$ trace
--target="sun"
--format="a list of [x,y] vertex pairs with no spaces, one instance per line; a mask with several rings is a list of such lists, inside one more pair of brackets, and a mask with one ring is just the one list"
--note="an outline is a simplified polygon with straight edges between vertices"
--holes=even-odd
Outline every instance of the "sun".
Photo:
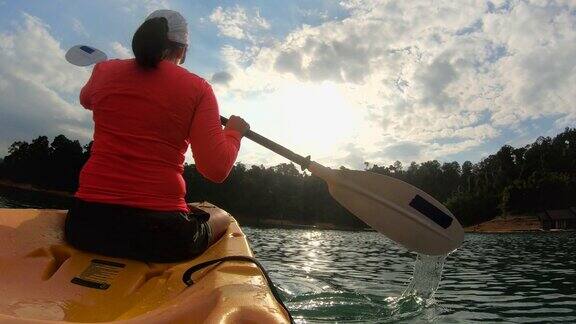
[[341,145],[353,140],[355,133],[355,128],[358,124],[359,116],[354,106],[346,96],[343,88],[337,84],[329,82],[321,83],[294,83],[280,89],[272,95],[276,104],[275,110],[280,117],[276,123],[278,127],[277,132],[282,133],[286,143],[305,154],[312,154],[318,157],[326,156],[337,151]]
[[[303,156],[311,155],[313,160],[329,165],[338,164],[337,160],[347,154],[345,150],[346,145],[356,142],[359,136],[364,130],[364,116],[362,107],[355,103],[353,93],[342,84],[327,81],[314,83],[291,80],[286,82],[277,83],[273,90],[251,94],[247,96],[224,95],[218,96],[222,115],[227,116],[233,114],[242,116],[251,126],[251,130]],[[242,144],[239,160],[247,164],[256,164],[275,165],[279,163],[286,163],[285,159],[246,139]],[[186,159],[191,160],[191,156],[189,152]]]

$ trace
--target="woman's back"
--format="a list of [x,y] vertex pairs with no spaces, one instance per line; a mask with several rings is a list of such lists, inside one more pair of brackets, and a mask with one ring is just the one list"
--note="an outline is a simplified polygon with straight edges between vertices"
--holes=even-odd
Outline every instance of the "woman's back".
[[81,171],[77,198],[68,213],[65,225],[66,240],[76,248],[110,256],[132,258],[148,262],[174,262],[191,258],[198,255],[224,234],[231,218],[224,213],[212,215],[190,213],[185,200],[186,185],[182,176],[185,151],[190,144],[197,171],[212,182],[222,182],[228,176],[237,156],[242,136],[250,127],[244,120],[232,115],[222,130],[216,98],[209,83],[178,65],[184,63],[188,41],[187,23],[182,15],[172,10],[157,10],[150,14],[134,34],[132,47],[136,59],[105,61],[95,66],[90,79],[81,91],[80,102],[86,108],[92,110],[95,125],[94,140],[90,158]]
[[[162,61],[155,69],[143,69],[132,59],[128,60],[112,60],[100,63],[95,67],[91,78],[81,93],[80,100],[83,106],[92,110],[95,124],[94,139],[91,155],[80,176],[80,188],[75,196],[84,200],[158,210],[187,210],[185,200],[185,183],[182,176],[184,157],[188,145],[192,144],[195,157],[202,164],[204,146],[209,145],[212,151],[216,148],[233,163],[239,147],[227,147],[230,140],[223,137],[237,137],[239,146],[239,134],[228,132],[224,135],[219,124],[217,104],[210,86],[206,81],[169,61]],[[212,133],[217,136],[206,136]],[[219,164],[227,164],[225,160]]]

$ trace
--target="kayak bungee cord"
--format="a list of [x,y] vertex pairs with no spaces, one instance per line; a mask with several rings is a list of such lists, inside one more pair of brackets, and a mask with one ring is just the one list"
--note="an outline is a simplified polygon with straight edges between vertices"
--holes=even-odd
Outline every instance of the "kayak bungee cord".
[[210,266],[214,264],[220,264],[226,261],[241,261],[254,263],[262,272],[267,281],[269,287],[272,293],[276,300],[282,307],[288,315],[291,323],[295,323],[293,318],[290,312],[283,302],[274,284],[262,264],[253,257],[245,256],[229,256],[221,258],[212,260],[197,264],[191,267],[185,271],[182,277],[182,281],[189,287],[193,285],[192,275],[196,272],[200,270]]

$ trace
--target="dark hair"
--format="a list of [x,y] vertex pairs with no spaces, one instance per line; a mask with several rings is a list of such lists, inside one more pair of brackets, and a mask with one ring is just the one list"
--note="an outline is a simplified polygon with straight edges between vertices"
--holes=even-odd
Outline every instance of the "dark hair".
[[158,64],[165,56],[167,51],[171,46],[167,35],[168,33],[168,24],[166,18],[162,17],[158,17],[156,18],[148,19],[141,25],[135,33],[132,40],[132,49],[136,59],[136,61],[141,67],[148,68],[155,68]]

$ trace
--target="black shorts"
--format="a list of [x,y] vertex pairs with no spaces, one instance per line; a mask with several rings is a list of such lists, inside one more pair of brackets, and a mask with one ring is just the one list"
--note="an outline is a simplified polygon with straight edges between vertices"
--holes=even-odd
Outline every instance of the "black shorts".
[[65,237],[67,242],[76,248],[90,252],[109,256],[134,259],[146,262],[178,262],[190,259],[203,253],[208,247],[211,235],[210,227],[207,222],[209,214],[198,209],[190,213],[182,212],[167,212],[142,209],[118,205],[86,202],[76,199],[72,207],[68,212],[65,225]]

